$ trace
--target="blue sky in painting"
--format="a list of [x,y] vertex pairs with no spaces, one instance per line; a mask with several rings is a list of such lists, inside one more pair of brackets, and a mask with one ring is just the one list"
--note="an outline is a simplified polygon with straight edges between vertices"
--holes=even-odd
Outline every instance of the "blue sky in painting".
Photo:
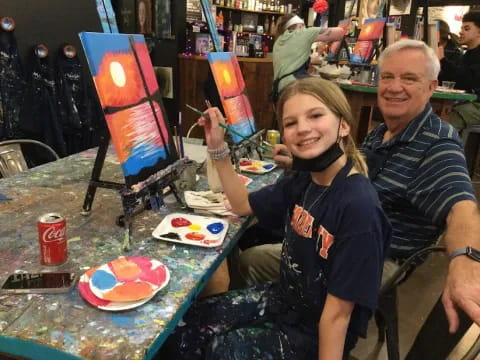
[[86,53],[90,68],[93,76],[96,76],[105,53],[110,52],[130,52],[130,47],[128,37],[133,35],[135,43],[145,43],[143,35],[113,34],[105,33],[81,32],[79,35]]

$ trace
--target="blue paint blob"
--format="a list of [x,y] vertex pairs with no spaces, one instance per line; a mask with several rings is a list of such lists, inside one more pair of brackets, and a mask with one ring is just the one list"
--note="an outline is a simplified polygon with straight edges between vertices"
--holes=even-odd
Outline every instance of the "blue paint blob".
[[207,229],[213,234],[217,234],[221,232],[224,228],[224,226],[222,223],[218,222],[207,225]]
[[112,314],[111,317],[112,322],[117,326],[121,328],[131,328],[134,324],[133,316],[131,315],[116,314]]
[[263,165],[263,168],[267,170],[268,170],[274,167],[274,165],[272,164],[267,164]]
[[117,284],[117,280],[116,279],[112,274],[103,270],[98,270],[93,273],[93,274],[91,278],[92,285],[101,290],[107,290],[112,288]]

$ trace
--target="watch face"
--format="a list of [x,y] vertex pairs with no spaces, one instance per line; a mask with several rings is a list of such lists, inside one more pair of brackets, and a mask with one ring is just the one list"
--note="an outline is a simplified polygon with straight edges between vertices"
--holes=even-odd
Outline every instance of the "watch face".
[[477,250],[473,248],[469,247],[467,249],[467,255],[471,258],[479,262],[480,262],[480,251]]

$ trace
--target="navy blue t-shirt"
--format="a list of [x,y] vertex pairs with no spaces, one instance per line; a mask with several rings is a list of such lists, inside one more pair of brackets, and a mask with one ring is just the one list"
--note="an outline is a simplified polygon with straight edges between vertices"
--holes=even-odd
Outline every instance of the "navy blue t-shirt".
[[384,259],[384,249],[388,249],[391,235],[391,226],[383,212],[376,193],[368,179],[364,175],[356,174],[346,177],[352,166],[348,164],[339,173],[329,187],[321,186],[312,182],[310,173],[301,172],[281,179],[277,183],[250,194],[249,201],[254,213],[261,223],[272,228],[285,228],[285,238],[283,242],[280,270],[280,283],[282,298],[288,309],[299,315],[299,320],[315,333],[318,328],[318,322],[324,306],[327,293],[355,303],[349,326],[349,334],[365,337],[369,319],[376,306]]

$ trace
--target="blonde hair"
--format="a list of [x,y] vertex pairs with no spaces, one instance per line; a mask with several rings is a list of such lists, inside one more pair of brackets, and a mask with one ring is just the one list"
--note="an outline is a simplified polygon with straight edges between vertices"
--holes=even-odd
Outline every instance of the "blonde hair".
[[[283,114],[283,108],[286,101],[295,95],[302,94],[313,96],[319,100],[328,107],[331,112],[351,126],[353,122],[353,118],[349,104],[343,92],[337,85],[330,81],[312,77],[301,79],[293,82],[283,89],[277,104],[277,121],[282,132],[283,130],[282,122]],[[344,146],[344,150],[347,158],[352,159],[354,167],[363,175],[368,176],[368,168],[364,158],[357,148],[350,133],[341,140]]]

